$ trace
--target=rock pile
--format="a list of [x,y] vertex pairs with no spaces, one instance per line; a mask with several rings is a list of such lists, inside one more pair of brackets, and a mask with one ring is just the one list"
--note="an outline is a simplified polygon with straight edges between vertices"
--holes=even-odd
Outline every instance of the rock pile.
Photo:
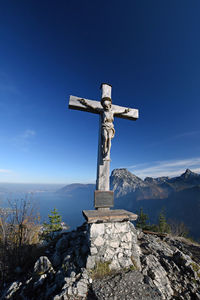
[[[110,299],[120,300],[127,299],[153,299],[157,300],[164,299],[200,300],[200,246],[189,243],[185,240],[181,240],[177,238],[167,237],[162,238],[135,230],[134,226],[129,222],[123,222],[121,223],[85,224],[76,230],[62,235],[53,249],[50,248],[49,253],[39,258],[35,263],[32,270],[25,276],[20,277],[14,282],[5,287],[1,294],[1,299],[16,299],[25,300],[43,299],[54,300],[77,299],[81,300]],[[108,263],[110,271],[102,278],[94,277],[94,271],[98,262],[104,263]]]

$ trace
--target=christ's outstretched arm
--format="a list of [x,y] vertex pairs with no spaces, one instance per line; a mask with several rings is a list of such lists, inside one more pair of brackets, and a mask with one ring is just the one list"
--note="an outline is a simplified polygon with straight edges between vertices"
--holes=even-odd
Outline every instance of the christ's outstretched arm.
[[102,109],[95,107],[87,102],[86,100],[82,98],[83,99],[78,99],[79,102],[86,107],[87,107],[95,111],[100,112],[102,111]]
[[120,116],[129,112],[130,112],[130,108],[126,108],[124,111],[120,112],[114,112],[115,117],[116,116]]

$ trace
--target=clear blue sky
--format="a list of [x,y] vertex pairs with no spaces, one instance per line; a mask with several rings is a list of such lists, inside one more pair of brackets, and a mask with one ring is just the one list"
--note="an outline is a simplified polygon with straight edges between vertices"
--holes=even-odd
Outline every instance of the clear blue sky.
[[116,135],[112,142],[111,157],[111,169],[125,167],[140,177],[165,175],[174,176],[189,168],[200,173],[200,5],[200,1],[173,0],[163,1],[158,0],[112,1],[34,1],[5,1],[1,0],[0,6],[0,182],[70,183],[75,182],[94,182],[96,178],[96,168],[98,133],[98,116],[90,113],[68,110],[69,94],[92,99],[100,99],[101,93],[99,87],[102,82],[107,82],[113,85],[112,93],[113,103],[120,105],[140,109],[140,118],[136,122],[115,118]]

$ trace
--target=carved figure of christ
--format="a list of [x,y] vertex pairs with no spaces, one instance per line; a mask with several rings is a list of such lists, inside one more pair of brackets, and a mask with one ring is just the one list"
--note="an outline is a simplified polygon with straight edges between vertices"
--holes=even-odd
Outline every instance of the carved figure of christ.
[[103,108],[96,107],[89,103],[84,99],[81,99],[78,101],[86,107],[89,108],[95,112],[95,111],[100,114],[101,118],[101,126],[100,124],[101,130],[101,141],[102,139],[101,148],[102,156],[103,160],[110,160],[110,155],[111,141],[113,138],[115,134],[114,125],[113,123],[114,119],[114,115],[121,115],[130,111],[129,107],[123,110],[125,111],[119,112],[114,110],[111,103],[111,99],[110,99],[106,97],[101,100],[101,103]]
[[115,134],[114,124],[113,126],[114,117],[117,117],[132,120],[137,120],[138,116],[138,110],[136,109],[127,108],[115,105],[112,104],[111,93],[111,85],[106,84],[102,84],[101,87],[102,91],[102,95],[101,102],[97,101],[80,98],[81,97],[70,96],[69,108],[79,110],[95,113],[100,115],[99,134],[98,158],[97,167],[97,173],[96,190],[101,191],[109,191],[110,189],[109,179],[110,167],[110,157],[111,141]]

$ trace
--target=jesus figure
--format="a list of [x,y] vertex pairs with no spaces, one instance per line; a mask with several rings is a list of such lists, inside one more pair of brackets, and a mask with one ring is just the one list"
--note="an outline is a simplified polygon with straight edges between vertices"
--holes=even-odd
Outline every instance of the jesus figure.
[[127,108],[122,112],[114,111],[112,107],[112,102],[111,98],[107,97],[101,98],[101,102],[102,108],[99,108],[87,103],[88,102],[84,99],[80,99],[79,102],[85,106],[101,114],[101,128],[102,146],[101,144],[102,151],[102,155],[103,159],[106,159],[110,157],[111,141],[114,138],[115,132],[113,121],[114,121],[114,116],[116,115],[118,116],[129,112],[130,110],[131,109]]

